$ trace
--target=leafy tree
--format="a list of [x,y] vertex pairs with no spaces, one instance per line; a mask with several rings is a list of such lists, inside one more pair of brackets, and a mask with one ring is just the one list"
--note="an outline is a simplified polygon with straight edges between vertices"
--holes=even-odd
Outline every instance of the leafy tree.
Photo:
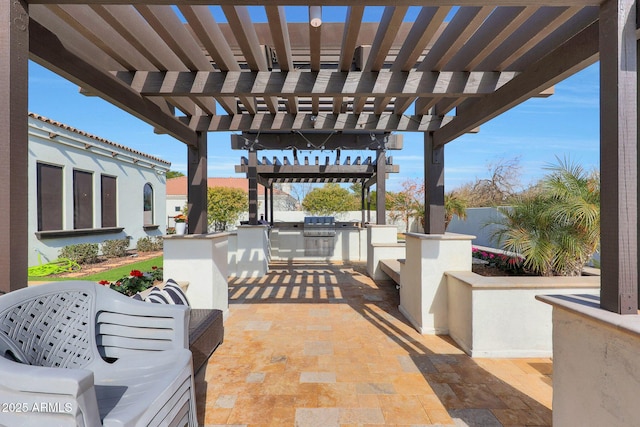
[[[425,211],[424,205],[425,185],[423,180],[408,179],[401,183],[402,191],[395,193],[388,193],[387,197],[390,213],[390,218],[393,220],[403,219],[406,224],[407,233],[409,229],[409,221],[412,217],[419,221],[423,228]],[[445,194],[445,230],[455,215],[462,219],[466,219],[466,213],[467,203],[465,199],[455,192]]]
[[208,190],[208,220],[209,226],[213,226],[215,231],[223,231],[227,229],[229,225],[236,222],[243,211],[248,211],[248,195],[242,189],[223,187],[210,187]]
[[177,171],[168,171],[166,174],[166,178],[168,179],[185,176],[184,173]]
[[424,192],[425,190],[424,181],[413,179],[407,179],[401,183],[402,190],[396,193],[387,193],[387,204],[389,208],[389,217],[394,221],[403,220],[406,225],[406,232],[409,232],[409,223],[411,218],[421,219],[424,224]]
[[341,187],[337,184],[333,183],[329,183],[321,188],[315,188],[308,193],[302,202],[302,206],[304,210],[314,215],[320,215],[329,216],[334,215],[339,212],[343,212],[358,209],[353,196],[347,189]]
[[524,266],[534,272],[544,276],[559,275],[580,275],[583,268],[590,258],[598,249],[600,238],[600,190],[599,173],[589,172],[567,160],[558,161],[558,165],[548,166],[549,173],[539,185],[539,190],[519,199],[511,208],[501,209],[505,217],[496,224],[500,227],[494,234],[503,245],[505,249],[519,253],[525,258]]
[[[359,210],[361,206],[361,201],[362,193],[361,195],[362,188],[362,184],[358,182],[350,184],[352,185],[349,188],[353,195],[356,201],[356,206],[357,206],[356,210]],[[372,190],[374,191],[370,191],[369,196],[371,204],[371,210],[377,210],[377,194],[376,190]],[[365,209],[367,208],[366,203],[366,198],[365,199]]]

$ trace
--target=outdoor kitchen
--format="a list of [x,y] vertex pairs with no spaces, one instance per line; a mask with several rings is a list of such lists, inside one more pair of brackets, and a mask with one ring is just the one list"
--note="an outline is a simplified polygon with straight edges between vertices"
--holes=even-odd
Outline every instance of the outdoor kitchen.
[[276,222],[270,232],[271,260],[291,260],[295,259],[314,260],[331,260],[358,261],[366,259],[366,229],[360,227],[359,222],[337,222],[334,217],[326,216],[309,216],[304,218],[304,222]]

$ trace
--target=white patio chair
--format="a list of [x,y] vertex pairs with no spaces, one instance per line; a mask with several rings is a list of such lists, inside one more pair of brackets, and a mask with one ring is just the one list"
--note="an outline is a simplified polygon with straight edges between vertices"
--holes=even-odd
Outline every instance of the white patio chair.
[[192,362],[188,344],[188,326],[189,308],[182,306],[151,304],[135,301],[103,286],[90,282],[71,281],[29,287],[0,296],[0,356],[0,395],[0,425],[7,426],[197,426]]

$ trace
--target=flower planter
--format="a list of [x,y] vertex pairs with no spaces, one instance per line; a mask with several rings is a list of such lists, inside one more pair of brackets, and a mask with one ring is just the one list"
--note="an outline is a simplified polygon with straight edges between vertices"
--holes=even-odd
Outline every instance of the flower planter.
[[185,235],[186,233],[187,228],[187,224],[183,222],[181,223],[176,223],[175,226],[175,230],[177,235]]
[[448,298],[449,334],[465,352],[473,357],[552,357],[552,334],[551,307],[536,300],[536,296],[548,294],[558,295],[575,294],[599,294],[600,277],[596,276],[567,277],[505,276],[486,277],[470,272],[447,272]]

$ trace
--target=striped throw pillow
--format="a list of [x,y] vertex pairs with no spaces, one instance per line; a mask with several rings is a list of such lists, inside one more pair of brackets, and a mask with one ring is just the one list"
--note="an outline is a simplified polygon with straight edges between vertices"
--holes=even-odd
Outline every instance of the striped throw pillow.
[[169,279],[165,285],[164,288],[154,287],[146,298],[146,302],[166,304],[177,305],[184,305],[189,306],[189,303],[184,293],[178,284],[173,279]]

